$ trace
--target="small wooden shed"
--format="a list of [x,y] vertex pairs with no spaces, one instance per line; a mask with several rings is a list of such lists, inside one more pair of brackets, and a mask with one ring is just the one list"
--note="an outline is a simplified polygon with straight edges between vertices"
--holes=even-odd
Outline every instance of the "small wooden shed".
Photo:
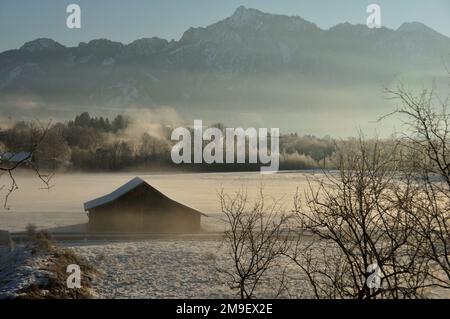
[[136,177],[117,189],[111,193],[84,203],[84,210],[88,212],[89,222],[89,231],[96,232],[143,232],[166,233],[188,233],[199,232],[201,229],[201,216],[207,216],[200,212],[175,201],[169,198],[140,178]]

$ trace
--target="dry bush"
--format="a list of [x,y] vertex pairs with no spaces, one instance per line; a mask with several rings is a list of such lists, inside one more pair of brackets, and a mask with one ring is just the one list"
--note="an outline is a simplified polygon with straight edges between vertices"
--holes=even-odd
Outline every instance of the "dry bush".
[[[91,282],[97,271],[83,258],[74,254],[70,249],[59,249],[54,250],[49,260],[48,266],[41,269],[49,273],[46,278],[38,283],[34,283],[27,287],[26,287],[19,292],[19,299],[87,299],[92,298],[91,286]],[[81,274],[81,288],[68,289],[66,282],[68,275],[66,271],[68,265],[75,264],[79,265],[82,271]]]
[[[35,234],[30,239],[32,240],[29,244],[31,251],[33,255],[38,254],[43,254],[50,253],[54,250],[55,246],[55,243],[50,233],[44,230],[33,233]],[[30,235],[32,235],[32,231],[31,230]]]
[[[411,192],[410,179],[399,179],[399,166],[402,161],[396,145],[380,147],[378,141],[366,142],[362,138],[343,150],[338,148],[335,165],[338,169],[334,172],[326,172],[318,178],[311,180],[309,189],[306,193],[304,203],[298,195],[294,204],[300,229],[313,233],[318,239],[306,247],[302,244],[301,238],[289,256],[309,279],[309,287],[315,298],[355,298],[360,299],[383,298],[413,298],[422,297],[424,290],[428,285],[428,263],[419,257],[419,252],[423,246],[423,239],[416,236],[412,217],[402,209],[406,206],[410,206],[414,193]],[[372,286],[371,281],[375,265],[379,270],[379,286]]]
[[[35,282],[19,291],[18,299],[81,299],[92,298],[91,281],[99,273],[94,266],[90,264],[88,260],[76,254],[71,250],[57,246],[48,232],[42,231],[36,233],[34,244],[33,242],[31,246],[31,250],[34,255],[39,254],[39,256],[45,259],[45,264],[38,271],[45,273],[45,278]],[[69,274],[66,272],[67,265],[75,264],[79,266],[81,270],[81,288],[76,288],[68,289],[66,280]]]
[[267,204],[261,189],[260,197],[253,202],[249,202],[246,192],[240,191],[233,195],[226,195],[223,191],[219,194],[222,211],[226,217],[225,221],[227,226],[224,236],[224,242],[227,254],[232,262],[232,266],[218,269],[226,275],[228,284],[231,289],[237,290],[241,299],[254,299],[258,286],[265,285],[277,286],[274,290],[273,297],[278,297],[284,289],[284,275],[274,282],[274,275],[273,270],[279,270],[283,267],[281,260],[288,249],[289,245],[287,225],[290,215],[285,213],[279,202],[274,200]]

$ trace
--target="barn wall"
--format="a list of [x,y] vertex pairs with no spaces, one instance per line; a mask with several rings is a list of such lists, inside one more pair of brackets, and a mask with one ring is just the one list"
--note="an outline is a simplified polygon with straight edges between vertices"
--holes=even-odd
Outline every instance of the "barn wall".
[[146,187],[139,187],[115,201],[93,209],[89,210],[89,230],[99,232],[146,232],[165,233],[172,232],[176,233],[187,232],[196,232],[200,231],[201,214],[194,210],[166,198],[155,198],[157,194],[152,194]]

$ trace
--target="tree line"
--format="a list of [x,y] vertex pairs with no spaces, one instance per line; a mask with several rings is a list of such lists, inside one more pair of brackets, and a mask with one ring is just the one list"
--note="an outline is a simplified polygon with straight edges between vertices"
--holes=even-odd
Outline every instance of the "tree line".
[[[171,149],[174,144],[170,139],[172,128],[168,126],[160,125],[158,134],[137,130],[141,133],[130,133],[130,127],[138,125],[133,118],[120,114],[111,120],[107,117],[95,117],[85,112],[78,115],[72,120],[53,123],[46,128],[45,137],[39,144],[39,148],[33,153],[33,162],[41,168],[53,170],[100,171],[111,171],[139,169],[152,170],[226,171],[255,171],[260,169],[260,164],[190,164],[174,165],[171,159]],[[285,134],[280,136],[280,170],[308,169],[324,167],[327,159],[331,157],[335,150],[335,141],[329,137],[320,138],[313,136],[300,136],[296,134]],[[35,139],[39,125],[34,121],[16,121],[8,127],[0,128],[0,152],[26,152],[34,148]],[[224,124],[213,124],[214,127],[225,129]]]

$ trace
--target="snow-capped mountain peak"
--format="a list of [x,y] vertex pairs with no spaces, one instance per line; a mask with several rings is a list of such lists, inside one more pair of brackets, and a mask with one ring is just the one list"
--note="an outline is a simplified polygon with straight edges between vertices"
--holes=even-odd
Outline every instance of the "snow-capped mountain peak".
[[248,25],[254,23],[256,20],[264,15],[264,13],[258,10],[254,9],[250,9],[243,6],[240,6],[229,19],[230,24],[236,27],[238,27]]
[[40,38],[26,43],[19,49],[24,50],[31,52],[38,52],[48,50],[55,50],[64,49],[65,47],[59,43],[51,39],[47,38]]

